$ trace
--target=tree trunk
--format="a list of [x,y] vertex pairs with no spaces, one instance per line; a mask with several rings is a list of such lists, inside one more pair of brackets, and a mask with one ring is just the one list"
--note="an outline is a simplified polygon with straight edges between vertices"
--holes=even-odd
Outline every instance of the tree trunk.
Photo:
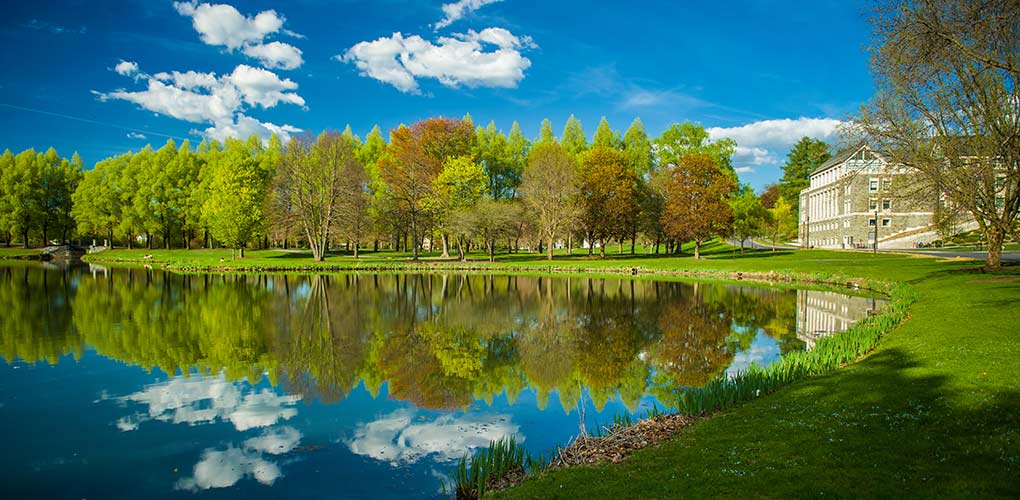
[[572,253],[572,234],[568,232],[567,239],[567,252],[568,256],[573,254]]
[[359,258],[359,248],[360,244],[359,240],[355,240],[354,242],[353,253],[354,258],[357,259]]
[[700,260],[700,252],[701,240],[697,239],[694,241],[695,245],[694,252],[694,256],[695,260]]
[[47,224],[43,224],[42,229],[42,246],[45,247],[49,245],[48,234],[48,229]]
[[487,242],[489,257],[489,262],[492,263],[494,262],[494,250],[495,244],[494,240],[489,240]]
[[447,233],[442,234],[442,246],[443,250],[442,251],[441,258],[447,259],[450,257],[448,249],[449,245],[449,237]]
[[605,259],[605,247],[607,242],[605,241],[600,241],[599,244],[599,255],[601,259]]
[[28,237],[29,232],[27,228],[22,231],[23,239],[23,243],[24,247],[28,248],[30,246],[29,241],[29,235]]
[[466,261],[466,258],[464,248],[464,242],[462,236],[458,236],[458,256],[460,261]]
[[244,245],[241,245],[239,248],[239,255],[242,260],[245,256],[244,251]]
[[547,260],[552,261],[553,259],[553,236],[549,236],[549,242],[547,252]]
[[987,233],[988,253],[987,251],[986,267],[990,269],[997,269],[1001,268],[1001,255],[1004,236],[1004,232],[998,228],[994,227],[989,227]]

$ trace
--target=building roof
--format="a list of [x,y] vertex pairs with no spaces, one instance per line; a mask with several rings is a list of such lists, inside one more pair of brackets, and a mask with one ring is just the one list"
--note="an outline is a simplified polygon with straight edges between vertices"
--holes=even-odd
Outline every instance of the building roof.
[[859,143],[855,145],[844,149],[824,163],[812,172],[811,175],[822,172],[847,161],[851,157],[863,148],[868,146],[862,143]]

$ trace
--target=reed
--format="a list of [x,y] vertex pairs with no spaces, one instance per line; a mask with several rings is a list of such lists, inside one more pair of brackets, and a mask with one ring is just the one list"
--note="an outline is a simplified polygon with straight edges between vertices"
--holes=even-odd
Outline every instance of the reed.
[[472,457],[466,455],[459,460],[454,476],[452,484],[443,486],[444,494],[449,494],[448,487],[453,491],[454,498],[461,500],[471,500],[481,498],[496,483],[508,480],[525,473],[525,467],[535,467],[546,462],[543,457],[533,458],[516,441],[515,437],[509,436],[490,443],[488,447],[481,450]]

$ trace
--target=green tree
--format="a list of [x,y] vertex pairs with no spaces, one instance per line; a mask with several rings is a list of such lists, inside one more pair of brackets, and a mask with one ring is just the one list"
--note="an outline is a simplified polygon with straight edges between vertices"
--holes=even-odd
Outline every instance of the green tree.
[[208,198],[203,206],[203,216],[207,220],[213,237],[231,248],[237,248],[244,259],[244,246],[260,234],[264,227],[263,206],[270,178],[267,172],[247,148],[240,141],[232,140],[227,143],[226,150],[213,167]]
[[587,150],[588,146],[584,131],[580,120],[571,114],[566,123],[560,142],[566,151],[573,155],[577,156]]
[[[447,219],[451,214],[460,211],[471,210],[485,192],[487,185],[491,185],[483,167],[477,163],[469,156],[461,156],[447,159],[442,170],[435,180],[434,193],[431,203],[444,231],[448,231],[453,228]],[[459,257],[462,261],[465,257],[463,245],[464,231],[457,231],[457,237]],[[444,253],[446,250],[446,243],[444,239]]]
[[546,143],[556,142],[557,140],[553,131],[552,125],[549,119],[543,119],[540,126],[539,137],[537,141],[536,140],[536,145]]
[[636,117],[624,135],[623,142],[624,151],[627,156],[630,165],[640,177],[644,178],[650,171],[652,164],[652,147],[642,121]]
[[[796,214],[792,204],[788,203],[784,197],[780,196],[776,201],[774,206],[768,210],[769,216],[767,222],[768,231],[773,242],[778,242],[793,235],[797,229]],[[775,251],[774,245],[772,250]],[[809,245],[809,242],[804,243]]]
[[621,149],[621,142],[619,137],[619,133],[612,130],[604,115],[600,121],[593,138],[592,147],[601,147],[613,149]]
[[782,166],[783,176],[779,183],[780,194],[787,200],[791,201],[795,211],[798,210],[800,192],[809,186],[810,175],[830,158],[829,147],[827,143],[821,140],[804,137],[788,152],[786,163]]
[[760,235],[765,231],[769,215],[767,211],[762,205],[761,201],[749,185],[742,185],[736,195],[732,196],[729,201],[730,207],[733,213],[733,236],[740,241],[740,252],[744,253],[744,244],[747,239]]

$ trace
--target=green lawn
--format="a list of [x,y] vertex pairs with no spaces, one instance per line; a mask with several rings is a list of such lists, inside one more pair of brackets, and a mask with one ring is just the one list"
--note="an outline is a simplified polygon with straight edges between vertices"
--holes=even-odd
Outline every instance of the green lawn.
[[0,247],[0,259],[7,259],[22,258],[26,256],[38,255],[42,251],[39,249],[16,247]]
[[[911,284],[922,296],[910,309],[910,318],[885,337],[879,348],[866,358],[832,374],[800,382],[748,404],[718,414],[683,432],[677,439],[637,453],[620,464],[556,470],[492,498],[626,498],[723,497],[746,498],[833,497],[987,497],[1020,498],[1020,326],[1020,267],[991,273],[980,273],[978,261],[905,255],[826,251],[750,251],[741,256],[720,243],[707,247],[708,258],[697,262],[689,257],[615,256],[615,248],[606,259],[559,256],[552,266],[534,254],[501,255],[493,268],[530,271],[587,270],[691,271],[709,273],[770,272],[837,281],[846,276]],[[399,267],[408,264],[404,253],[367,254],[356,262],[349,256],[332,256],[322,264],[314,264],[306,254],[277,251],[254,251],[245,260],[230,260],[230,251],[111,251],[90,258],[133,260],[151,253],[151,262],[182,268],[300,268]],[[462,264],[442,262],[432,257],[415,266],[443,267]],[[488,269],[483,255],[476,254],[469,266]]]

